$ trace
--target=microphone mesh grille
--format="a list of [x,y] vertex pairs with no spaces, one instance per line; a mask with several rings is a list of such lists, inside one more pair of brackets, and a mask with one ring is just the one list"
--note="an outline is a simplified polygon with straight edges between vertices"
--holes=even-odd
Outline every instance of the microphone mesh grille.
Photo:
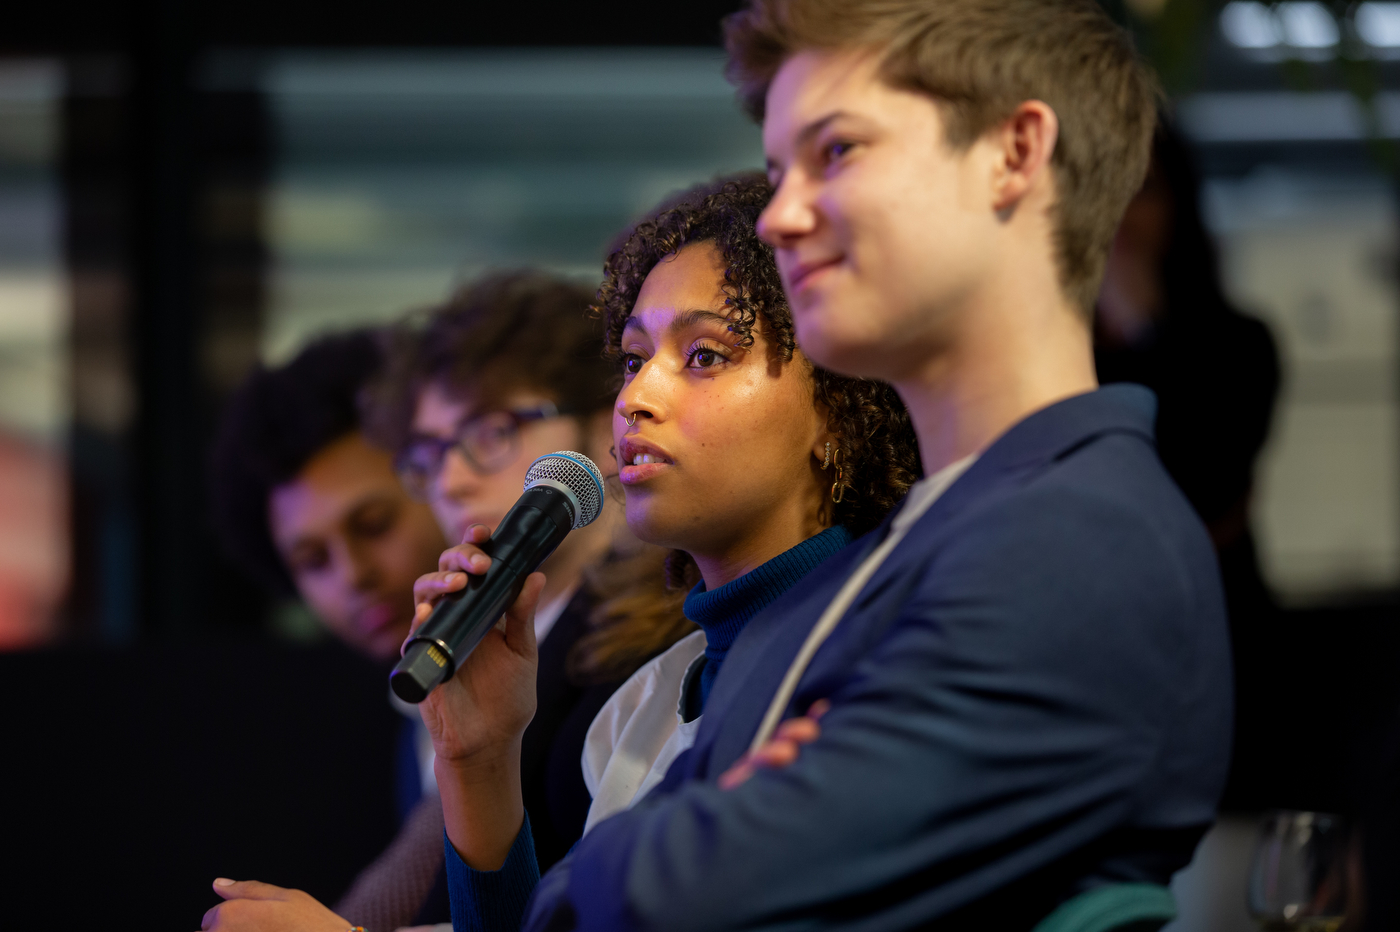
[[527,490],[541,480],[551,480],[567,487],[574,495],[580,506],[573,525],[575,529],[588,525],[598,517],[604,500],[602,475],[595,463],[585,455],[572,451],[561,451],[538,458],[527,471],[524,486]]

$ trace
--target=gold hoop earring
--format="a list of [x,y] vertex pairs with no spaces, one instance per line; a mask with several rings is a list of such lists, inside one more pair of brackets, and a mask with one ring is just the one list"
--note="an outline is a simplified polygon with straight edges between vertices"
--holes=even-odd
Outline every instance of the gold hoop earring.
[[825,457],[821,468],[824,472],[829,468],[831,461],[831,442],[827,441],[825,445]]
[[634,426],[636,420],[639,415],[639,412],[635,412],[629,417],[625,417],[624,420],[626,424],[629,428]]
[[840,462],[842,450],[838,446],[832,461],[836,468],[836,477],[831,489],[831,499],[834,504],[839,504],[843,500],[845,487],[844,484],[844,472]]

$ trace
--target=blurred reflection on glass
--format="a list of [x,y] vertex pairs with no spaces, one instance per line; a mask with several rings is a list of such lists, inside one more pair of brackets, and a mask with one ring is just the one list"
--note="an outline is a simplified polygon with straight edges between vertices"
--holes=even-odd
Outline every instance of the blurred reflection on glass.
[[1308,932],[1333,932],[1341,927],[1348,906],[1347,862],[1349,850],[1347,825],[1341,817],[1323,813],[1282,811],[1268,814],[1261,826],[1249,879],[1248,903],[1251,914],[1265,930],[1304,930]]
[[0,59],[0,651],[34,647],[53,640],[58,634],[60,605],[66,593],[70,569],[66,435],[69,422],[66,283],[61,262],[60,201],[55,174],[63,74],[58,61],[33,59]]

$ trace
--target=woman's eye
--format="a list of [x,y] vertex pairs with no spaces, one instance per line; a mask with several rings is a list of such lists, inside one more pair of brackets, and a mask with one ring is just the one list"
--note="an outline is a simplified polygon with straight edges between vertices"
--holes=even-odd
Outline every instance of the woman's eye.
[[634,354],[626,354],[623,358],[623,368],[625,373],[629,375],[634,375],[641,370],[643,361],[640,357]]
[[701,348],[694,351],[691,355],[689,364],[696,368],[710,368],[725,361],[725,357],[717,350],[705,348]]

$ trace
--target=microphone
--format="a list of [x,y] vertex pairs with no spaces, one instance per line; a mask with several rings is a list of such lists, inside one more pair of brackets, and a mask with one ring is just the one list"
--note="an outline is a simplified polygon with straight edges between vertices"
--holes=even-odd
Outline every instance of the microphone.
[[484,576],[470,575],[465,589],[446,595],[403,647],[400,660],[390,674],[390,686],[395,695],[409,703],[421,703],[433,689],[449,678],[517,597],[526,579],[557,547],[570,530],[590,525],[600,514],[605,499],[601,471],[586,455],[571,451],[561,451],[537,458],[526,473],[524,492],[481,548],[494,562]]

